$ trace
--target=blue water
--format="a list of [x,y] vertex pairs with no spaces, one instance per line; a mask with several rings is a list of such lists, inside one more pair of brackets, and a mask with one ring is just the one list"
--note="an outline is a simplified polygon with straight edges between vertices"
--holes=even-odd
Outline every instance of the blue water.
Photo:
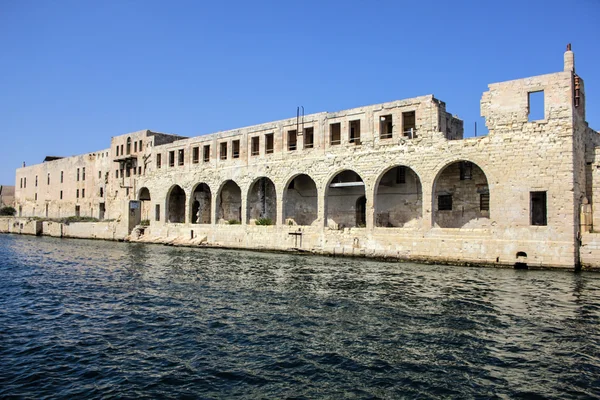
[[0,235],[0,398],[236,398],[259,399],[490,398],[600,398],[600,274],[559,271],[522,271],[379,262],[363,260],[202,249],[188,249],[152,245]]

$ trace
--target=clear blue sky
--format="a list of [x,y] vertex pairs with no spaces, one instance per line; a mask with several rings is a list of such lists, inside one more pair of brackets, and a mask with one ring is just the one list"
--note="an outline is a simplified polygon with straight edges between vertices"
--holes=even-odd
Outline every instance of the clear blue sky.
[[24,161],[29,165],[41,162],[45,155],[73,155],[109,148],[110,137],[143,129],[193,136],[295,116],[297,105],[303,105],[307,113],[338,110],[432,93],[447,104],[448,110],[464,119],[467,133],[471,134],[476,120],[480,130],[479,99],[489,83],[559,71],[563,69],[563,53],[568,42],[573,43],[577,72],[586,80],[587,118],[592,128],[600,130],[600,0],[544,1],[370,1],[231,2],[171,1],[86,1],[0,0],[0,184],[14,184],[14,170]]

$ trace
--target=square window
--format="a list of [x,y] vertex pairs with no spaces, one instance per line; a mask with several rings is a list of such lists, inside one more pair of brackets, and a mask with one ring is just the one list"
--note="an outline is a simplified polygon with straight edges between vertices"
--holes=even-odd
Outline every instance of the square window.
[[448,194],[444,194],[446,195],[438,195],[438,211],[451,211],[452,209],[452,195]]

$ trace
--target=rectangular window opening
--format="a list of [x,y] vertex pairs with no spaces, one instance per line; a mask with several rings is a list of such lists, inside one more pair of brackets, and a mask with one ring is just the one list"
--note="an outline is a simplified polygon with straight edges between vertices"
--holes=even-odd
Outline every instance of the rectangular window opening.
[[361,127],[360,120],[353,120],[355,121],[350,121],[349,128],[349,142],[351,143],[360,144],[361,131]]
[[160,206],[161,205],[157,204],[155,206],[155,221],[160,221]]
[[256,136],[251,138],[251,156],[258,156],[260,153],[260,137]]
[[405,184],[406,182],[406,167],[402,166],[398,167],[397,168],[396,183],[399,184]]
[[227,158],[227,142],[224,142],[220,143],[220,152],[219,156],[221,160],[226,160]]
[[272,133],[268,133],[270,134],[265,134],[265,154],[272,154],[274,151],[274,134]]
[[330,124],[330,145],[339,145],[341,142],[341,123],[332,123],[334,124]]
[[156,165],[157,169],[160,169],[161,168],[161,164],[162,156],[161,154],[157,154],[156,157]]
[[490,198],[489,193],[480,193],[480,211],[489,211],[489,204]]
[[136,142],[138,141],[134,142],[134,152],[137,152],[138,148],[137,150],[137,146],[138,142]]
[[380,138],[383,139],[387,139],[392,138],[393,134],[393,122],[392,115],[386,115],[380,117]]
[[240,140],[236,140],[232,141],[232,158],[239,158],[240,156]]
[[438,195],[438,211],[451,211],[452,209],[452,195],[450,194],[445,194],[443,195]]
[[63,192],[61,189],[60,194],[60,198],[62,201],[63,197]]
[[304,128],[304,148],[313,148],[314,146],[314,127]]
[[287,132],[288,151],[293,151],[297,149],[297,131],[295,130],[291,130]]
[[407,137],[412,139],[412,138],[416,137],[416,126],[415,111],[407,112],[402,113],[403,131],[403,136]]
[[192,162],[195,164],[199,163],[199,147],[193,147],[192,152]]
[[83,167],[82,170],[82,181],[85,181],[86,177],[85,167]]
[[203,148],[203,158],[204,162],[209,162],[210,160],[210,145],[205,145]]
[[471,180],[472,178],[472,163],[467,161],[462,161],[464,162],[460,162],[460,180]]
[[545,119],[544,91],[542,89],[541,91],[529,92],[528,95],[528,122],[543,120]]
[[547,225],[547,191],[535,191],[530,193],[531,225],[543,226]]
[[179,149],[178,152],[178,164],[179,166],[183,166],[184,164],[184,149]]
[[48,173],[47,176],[47,185],[50,185],[50,173]]
[[76,197],[78,200],[79,196],[79,189],[76,189]]
[[173,151],[169,151],[169,167],[174,167],[175,163],[175,152]]
[[85,189],[82,189],[81,194],[82,192],[82,198],[85,198]]

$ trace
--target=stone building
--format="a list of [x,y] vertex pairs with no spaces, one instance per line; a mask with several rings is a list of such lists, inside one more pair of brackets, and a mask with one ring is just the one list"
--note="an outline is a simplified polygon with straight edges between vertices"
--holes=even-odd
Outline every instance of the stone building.
[[[575,73],[574,56],[569,47],[564,55],[564,70],[556,73],[491,84],[481,99],[481,111],[490,134],[482,137],[463,138],[463,122],[446,111],[446,104],[430,95],[336,112],[325,112],[190,138],[145,130],[112,138],[110,148],[74,157],[52,159],[16,170],[16,203],[19,217],[91,216],[123,226],[123,237],[135,230],[132,240],[188,243],[241,248],[308,251],[316,253],[382,257],[442,262],[549,267],[600,266],[600,247],[592,229],[600,224],[600,215],[594,207],[600,193],[594,189],[600,177],[600,136],[585,122],[585,96],[583,80]],[[533,109],[534,97],[543,101],[537,117]]]
[[14,192],[15,188],[14,186],[0,185],[0,208],[5,207],[10,207],[14,206]]

